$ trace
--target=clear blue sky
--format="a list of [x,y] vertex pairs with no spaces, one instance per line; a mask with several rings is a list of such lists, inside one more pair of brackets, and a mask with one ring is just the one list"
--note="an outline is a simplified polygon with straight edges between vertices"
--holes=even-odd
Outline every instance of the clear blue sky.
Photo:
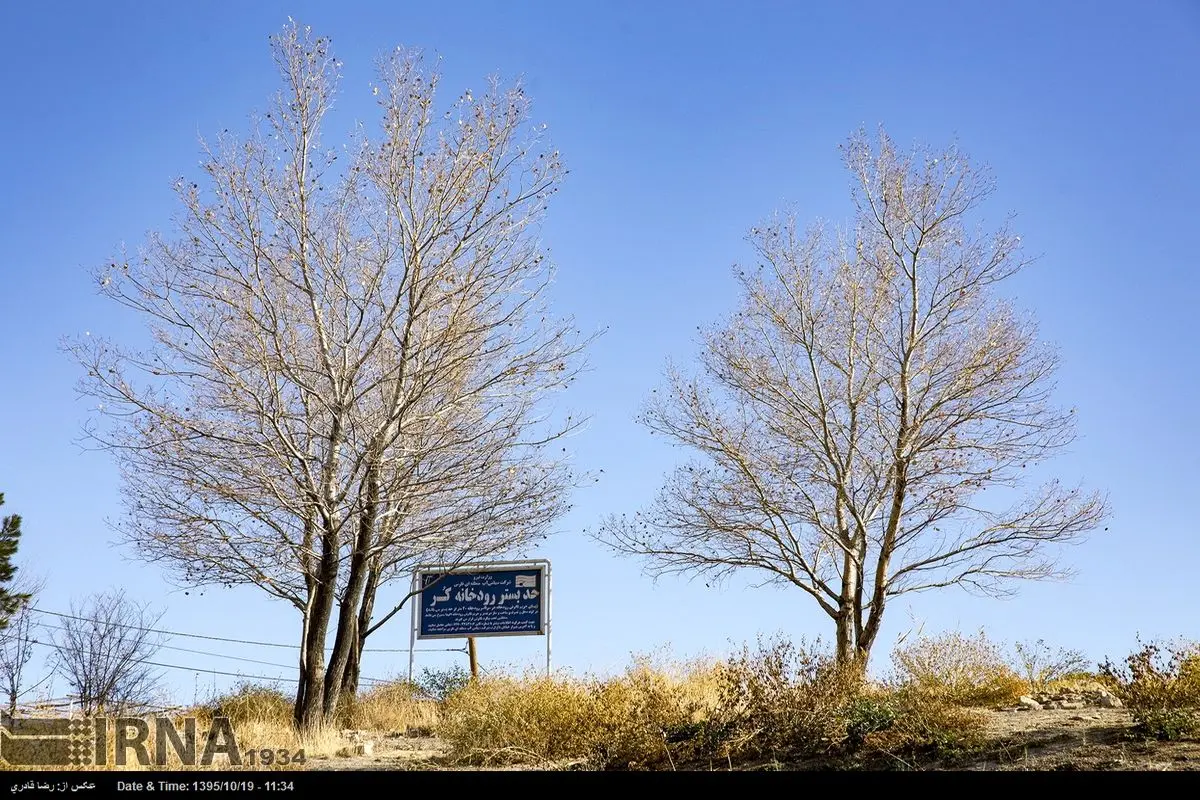
[[[615,670],[634,652],[669,644],[679,656],[719,653],[760,633],[827,634],[826,621],[799,592],[642,578],[639,564],[616,559],[580,534],[606,512],[632,511],[647,502],[678,457],[632,423],[668,356],[691,359],[696,329],[732,307],[731,265],[748,257],[745,230],[786,202],[804,217],[845,218],[848,182],[835,149],[855,127],[884,124],[899,142],[959,140],[968,153],[993,166],[1000,188],[986,212],[993,223],[1012,210],[1024,242],[1043,259],[1009,288],[1062,349],[1059,399],[1079,407],[1080,440],[1052,471],[1109,490],[1114,514],[1107,533],[1067,553],[1080,575],[1070,583],[1027,587],[1014,601],[978,600],[955,590],[892,606],[878,662],[896,635],[920,623],[928,630],[985,628],[998,639],[1043,637],[1098,657],[1127,653],[1136,636],[1200,635],[1200,601],[1194,591],[1200,547],[1194,508],[1200,482],[1197,230],[1200,217],[1200,3],[1190,0],[1131,2],[457,3],[4,3],[0,9],[8,65],[0,133],[0,490],[25,520],[24,562],[49,579],[42,606],[63,611],[71,597],[115,586],[167,608],[164,625],[175,630],[287,642],[299,637],[296,612],[250,590],[184,594],[172,591],[156,569],[126,560],[103,521],[118,512],[116,472],[109,456],[76,446],[86,406],[73,392],[78,370],[59,350],[60,337],[90,331],[123,338],[139,336],[137,324],[100,300],[86,274],[119,246],[170,224],[173,177],[198,175],[196,135],[240,128],[276,85],[266,41],[291,15],[331,38],[346,67],[341,113],[374,123],[368,86],[374,55],[400,43],[442,54],[447,97],[480,85],[485,74],[521,75],[572,171],[544,231],[561,273],[554,301],[588,328],[608,327],[570,404],[594,415],[590,429],[572,442],[581,468],[606,470],[601,484],[577,495],[575,508],[543,553],[554,563],[555,661],[578,670]],[[483,663],[536,663],[541,640],[481,640]],[[286,677],[289,671],[166,650],[162,662]],[[290,664],[290,653],[176,640],[172,645]],[[212,689],[213,678],[170,670],[167,678],[181,700]],[[373,647],[405,647],[408,629],[402,620],[373,637]],[[384,675],[404,669],[405,656],[375,655],[364,674]]]

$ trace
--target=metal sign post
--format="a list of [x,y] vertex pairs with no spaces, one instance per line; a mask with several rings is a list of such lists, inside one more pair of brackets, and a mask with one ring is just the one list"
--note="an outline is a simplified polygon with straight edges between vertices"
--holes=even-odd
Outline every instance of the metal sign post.
[[[410,639],[408,669],[408,681],[410,685],[414,682],[414,666],[417,616],[416,618],[415,607],[418,603],[414,603],[414,613],[412,616],[410,626]],[[411,592],[415,593],[417,589],[417,585],[418,575],[414,573],[411,586]]]
[[414,571],[412,589],[416,600],[413,607],[409,654],[409,679],[413,675],[415,646],[417,639],[474,638],[496,636],[544,635],[546,639],[546,671],[550,676],[552,661],[550,600],[551,596],[550,565],[545,559],[478,564],[462,567],[439,565],[418,566]]
[[545,610],[546,660],[546,670],[547,678],[551,677],[551,595],[552,591],[551,570],[549,560],[545,562],[545,595],[546,603]]

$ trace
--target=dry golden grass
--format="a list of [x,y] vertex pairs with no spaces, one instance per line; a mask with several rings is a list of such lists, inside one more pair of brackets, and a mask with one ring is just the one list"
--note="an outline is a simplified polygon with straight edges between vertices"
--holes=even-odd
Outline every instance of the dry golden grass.
[[669,740],[673,733],[706,718],[717,700],[716,665],[704,662],[661,664],[650,658],[639,658],[621,675],[610,678],[548,677],[530,674],[523,677],[490,677],[473,683],[445,700],[437,734],[451,746],[452,756],[467,762],[489,765],[520,762],[544,765],[567,760],[583,761],[595,766],[647,767],[674,763]]
[[439,718],[438,702],[417,696],[413,686],[404,680],[377,685],[362,694],[352,706],[344,711],[345,727],[379,732],[405,732],[411,729],[431,730],[437,725]]
[[244,750],[262,750],[294,752],[303,750],[306,759],[333,757],[345,748],[346,743],[339,733],[341,728],[353,728],[376,732],[404,732],[411,728],[433,728],[438,720],[437,703],[415,696],[412,686],[402,681],[376,685],[366,692],[349,708],[343,710],[339,725],[301,735],[295,731],[292,721],[292,699],[273,687],[244,685],[194,712],[203,720],[216,715],[227,716],[233,724],[238,743]]

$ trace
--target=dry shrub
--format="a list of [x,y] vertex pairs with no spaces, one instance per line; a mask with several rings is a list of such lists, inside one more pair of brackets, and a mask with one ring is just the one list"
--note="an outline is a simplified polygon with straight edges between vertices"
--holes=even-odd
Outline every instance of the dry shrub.
[[279,687],[252,683],[242,683],[228,693],[217,697],[188,714],[197,718],[202,727],[214,717],[227,717],[233,728],[239,749],[244,752],[250,750],[287,750],[290,755],[303,749],[306,760],[333,753],[339,744],[337,730],[317,730],[301,735],[296,731],[293,722],[293,699]]
[[565,759],[586,757],[592,748],[601,712],[584,685],[578,681],[560,678],[516,678],[490,676],[471,683],[448,697],[442,708],[438,735],[451,746],[451,756],[465,761],[488,764],[529,762],[544,763]]
[[438,734],[452,747],[451,756],[472,763],[492,764],[525,762],[544,765],[562,761],[584,761],[595,767],[619,769],[669,767],[691,756],[692,727],[707,717],[715,687],[714,668],[702,665],[668,670],[645,658],[639,659],[620,677],[602,679],[486,677],[450,695],[442,706]]
[[1056,685],[1062,688],[1069,688],[1072,682],[1066,680],[1070,675],[1080,676],[1088,662],[1081,652],[1064,648],[1053,648],[1040,638],[1033,642],[1017,642],[1014,646],[1015,660],[1030,689],[1036,692],[1045,691]]
[[702,665],[680,668],[665,667],[648,658],[640,658],[621,676],[615,679],[594,682],[592,689],[594,700],[605,713],[599,728],[593,759],[607,768],[639,768],[674,767],[677,762],[690,760],[696,756],[696,734],[712,712],[716,698],[714,670]]
[[755,651],[745,648],[741,654],[730,659],[723,669],[721,702],[712,722],[710,739],[724,742],[728,752],[754,757],[793,757],[831,751],[847,739],[848,710],[864,688],[862,671],[855,666],[839,667],[818,642],[794,644],[779,637],[765,641],[760,640]]
[[1070,673],[1049,682],[1044,686],[1043,691],[1053,694],[1060,691],[1075,692],[1091,692],[1102,690],[1115,694],[1115,684],[1101,675],[1094,673],[1080,671]]
[[420,696],[420,689],[409,681],[398,680],[393,682],[377,684],[359,695],[341,714],[344,727],[384,732],[406,732],[411,728],[430,729],[436,726],[438,719],[438,702]]
[[1028,690],[1028,685],[1006,662],[1001,648],[980,631],[972,637],[956,632],[917,639],[910,644],[897,647],[893,653],[894,683],[907,691],[955,705],[970,707],[1010,705]]
[[1124,665],[1118,666],[1106,660],[1100,672],[1114,687],[1113,691],[1131,711],[1138,733],[1155,739],[1174,740],[1200,736],[1200,643],[1182,641],[1165,645],[1153,643],[1141,644],[1140,648],[1125,658]]
[[266,724],[284,727],[292,727],[294,700],[277,687],[273,686],[249,683],[242,683],[229,692],[210,701],[203,710],[209,718],[217,716],[228,718],[235,728],[250,723]]

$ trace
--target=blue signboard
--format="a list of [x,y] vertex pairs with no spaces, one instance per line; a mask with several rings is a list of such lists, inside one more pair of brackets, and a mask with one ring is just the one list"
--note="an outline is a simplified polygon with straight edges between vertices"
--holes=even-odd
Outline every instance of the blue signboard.
[[546,629],[545,571],[541,565],[526,568],[480,569],[459,572],[421,571],[416,575],[422,589],[418,606],[417,638],[475,637],[509,635],[541,635]]

